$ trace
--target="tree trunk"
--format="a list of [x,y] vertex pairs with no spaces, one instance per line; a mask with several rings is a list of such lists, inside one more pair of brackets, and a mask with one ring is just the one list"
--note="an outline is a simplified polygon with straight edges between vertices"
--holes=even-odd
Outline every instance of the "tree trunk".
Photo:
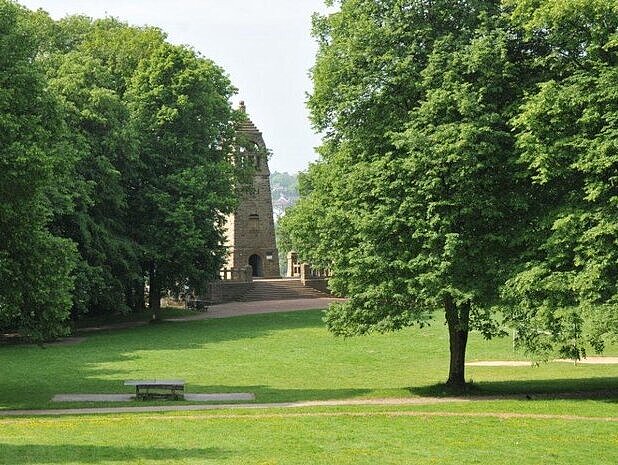
[[127,304],[133,312],[143,312],[145,309],[145,281],[143,278],[130,281],[127,285],[126,296],[126,300]]
[[449,333],[450,358],[449,377],[446,384],[451,387],[461,389],[465,387],[465,356],[469,330],[470,302],[457,306],[449,295],[445,300],[445,312]]
[[156,265],[154,262],[150,264],[149,275],[149,308],[151,312],[152,316],[152,321],[160,321],[160,311],[161,289],[160,283],[157,274]]
[[145,311],[145,278],[141,278],[136,284],[135,291],[136,295],[135,296],[135,311],[140,312]]

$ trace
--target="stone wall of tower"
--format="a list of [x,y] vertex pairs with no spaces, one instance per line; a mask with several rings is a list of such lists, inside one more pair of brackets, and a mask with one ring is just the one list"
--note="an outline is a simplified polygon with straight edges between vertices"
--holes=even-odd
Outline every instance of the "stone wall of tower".
[[227,268],[242,268],[252,264],[254,271],[254,276],[269,278],[280,277],[278,253],[276,244],[268,162],[265,145],[261,133],[248,119],[239,129],[239,137],[249,143],[239,151],[245,162],[254,165],[255,171],[252,181],[252,185],[243,196],[236,212],[228,217],[226,224],[226,236],[229,253],[227,264]]

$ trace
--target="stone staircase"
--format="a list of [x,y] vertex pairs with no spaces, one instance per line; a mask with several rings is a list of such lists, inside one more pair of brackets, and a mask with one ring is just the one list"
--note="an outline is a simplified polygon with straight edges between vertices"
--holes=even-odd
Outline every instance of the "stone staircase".
[[330,297],[329,295],[321,292],[309,287],[304,286],[299,279],[255,279],[252,284],[251,288],[237,300],[243,302],[256,301],[279,300],[296,299],[319,298]]

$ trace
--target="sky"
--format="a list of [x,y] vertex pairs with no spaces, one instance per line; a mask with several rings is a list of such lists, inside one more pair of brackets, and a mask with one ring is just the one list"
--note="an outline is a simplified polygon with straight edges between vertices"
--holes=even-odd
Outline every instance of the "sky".
[[273,155],[269,163],[272,171],[295,173],[306,169],[309,163],[317,158],[314,149],[320,142],[320,138],[312,131],[305,105],[306,95],[311,89],[311,81],[308,74],[315,58],[316,45],[310,35],[311,15],[315,12],[328,12],[323,0],[177,0],[173,2],[167,0],[18,0],[29,9],[43,9],[56,19],[73,14],[81,14],[96,18],[112,16],[137,26],[147,25],[156,26],[165,31],[172,43],[189,45],[224,68],[239,93],[233,103],[244,100],[250,117],[263,134],[266,143]]

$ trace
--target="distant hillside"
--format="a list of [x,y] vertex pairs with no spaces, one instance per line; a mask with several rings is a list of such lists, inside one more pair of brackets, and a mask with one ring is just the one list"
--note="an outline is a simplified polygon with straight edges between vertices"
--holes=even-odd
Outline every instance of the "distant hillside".
[[286,208],[296,203],[299,197],[297,174],[292,174],[276,172],[272,172],[270,176],[271,190],[273,205],[273,211],[276,220],[284,214]]

